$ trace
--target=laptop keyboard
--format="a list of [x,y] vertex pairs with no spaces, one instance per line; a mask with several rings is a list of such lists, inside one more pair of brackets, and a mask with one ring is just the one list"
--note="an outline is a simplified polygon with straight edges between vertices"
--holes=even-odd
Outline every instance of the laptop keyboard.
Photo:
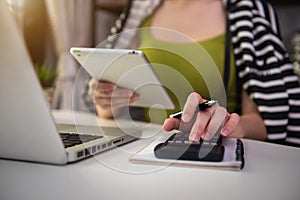
[[94,140],[103,138],[103,136],[95,135],[80,134],[74,133],[60,133],[60,136],[63,142],[65,148],[66,148],[81,144]]

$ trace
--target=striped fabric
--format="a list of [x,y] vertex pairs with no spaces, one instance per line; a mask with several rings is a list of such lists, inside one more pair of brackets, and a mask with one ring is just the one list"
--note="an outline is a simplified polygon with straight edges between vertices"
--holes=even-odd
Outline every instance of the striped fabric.
[[[265,2],[260,0],[230,0],[226,3],[228,16],[230,21],[231,40],[233,47],[238,78],[241,83],[243,88],[256,103],[267,128],[268,136],[268,141],[278,142],[282,143],[287,142],[300,145],[300,90],[298,78],[293,71],[293,67],[290,61],[279,32],[276,14],[271,4]],[[118,32],[124,32],[139,27],[142,21],[152,13],[162,2],[162,0],[132,0],[130,8],[127,13],[126,17],[122,14],[124,21],[123,26],[118,28]],[[129,48],[132,42],[135,38],[135,35],[132,31],[131,34],[121,34],[112,38],[106,47],[113,48]]]

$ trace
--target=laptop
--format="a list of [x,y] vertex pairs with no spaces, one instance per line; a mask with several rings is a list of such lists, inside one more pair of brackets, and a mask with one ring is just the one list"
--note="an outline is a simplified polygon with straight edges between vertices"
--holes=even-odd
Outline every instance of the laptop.
[[20,34],[15,21],[9,10],[5,0],[0,0],[0,77],[0,111],[1,115],[0,124],[0,158],[62,165],[68,163],[77,161],[97,153],[102,152],[115,147],[134,140],[140,137],[142,131],[137,128],[103,127],[97,126],[56,125],[47,102],[44,96],[27,51],[23,40]]

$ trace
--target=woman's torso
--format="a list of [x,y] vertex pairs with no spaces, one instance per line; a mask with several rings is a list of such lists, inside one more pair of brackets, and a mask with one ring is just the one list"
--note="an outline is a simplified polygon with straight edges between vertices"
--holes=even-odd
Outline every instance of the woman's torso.
[[[160,63],[161,65],[154,65],[155,70],[165,86],[169,89],[169,93],[176,106],[175,110],[170,110],[166,112],[155,109],[150,109],[150,117],[148,116],[149,121],[151,117],[152,122],[161,123],[172,112],[181,110],[188,94],[194,91],[200,93],[203,97],[208,99],[211,97],[210,92],[216,93],[223,88],[215,85],[221,83],[212,79],[223,76],[224,66],[225,32],[225,17],[223,16],[223,11],[219,11],[220,16],[211,21],[221,24],[210,26],[207,30],[200,26],[209,26],[207,22],[203,21],[198,24],[199,20],[192,18],[189,23],[182,26],[179,23],[187,23],[185,18],[178,21],[180,17],[173,14],[168,15],[163,13],[168,9],[163,5],[155,14],[145,20],[142,25],[143,29],[140,33],[140,43],[139,48],[143,50],[151,63]],[[230,89],[228,95],[228,107],[231,111],[236,109],[236,89]],[[236,88],[235,79],[235,68],[231,67],[231,74],[228,88]],[[185,17],[197,16],[196,10],[193,6],[190,13],[184,13]],[[163,15],[167,16],[164,20],[160,20]],[[234,58],[232,54],[231,65],[232,67]],[[219,8],[215,5],[214,9],[221,9]],[[153,27],[164,27],[162,29]],[[145,27],[151,27],[149,30]]]

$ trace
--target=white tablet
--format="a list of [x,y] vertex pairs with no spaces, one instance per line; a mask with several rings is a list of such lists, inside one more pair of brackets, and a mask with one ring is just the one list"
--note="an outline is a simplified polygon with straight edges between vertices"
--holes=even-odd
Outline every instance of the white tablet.
[[122,87],[132,89],[139,94],[139,99],[131,105],[142,107],[153,107],[165,109],[174,109],[174,105],[151,65],[142,51],[138,50],[120,49],[87,48],[74,47],[69,50],[75,58],[92,77],[98,80],[113,82]]

